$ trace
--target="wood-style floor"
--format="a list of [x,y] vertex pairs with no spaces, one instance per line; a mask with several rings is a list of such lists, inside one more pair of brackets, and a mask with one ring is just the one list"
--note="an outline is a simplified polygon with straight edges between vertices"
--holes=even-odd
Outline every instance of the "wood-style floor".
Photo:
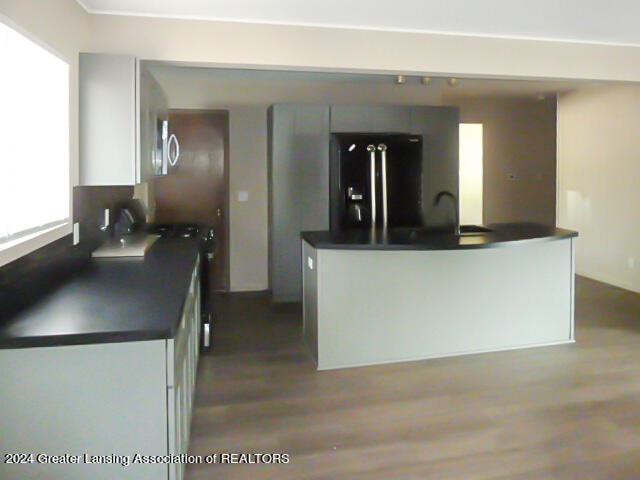
[[273,309],[265,295],[233,295],[220,298],[214,350],[201,356],[189,452],[199,455],[227,453],[287,453],[289,464],[234,464],[192,465],[187,468],[188,480],[237,479],[508,479],[512,480],[549,479],[601,480],[640,479],[640,295],[580,277],[576,282],[576,344],[379,366],[317,372],[301,341],[301,312],[293,308]]

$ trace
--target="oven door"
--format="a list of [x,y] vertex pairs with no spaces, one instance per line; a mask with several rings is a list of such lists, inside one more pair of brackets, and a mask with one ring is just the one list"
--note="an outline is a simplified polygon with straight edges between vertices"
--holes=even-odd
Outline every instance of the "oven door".
[[200,279],[201,281],[201,320],[202,324],[201,339],[201,348],[212,348],[213,323],[214,319],[213,308],[213,298],[211,292],[210,277],[211,279],[211,269],[213,268],[214,252],[208,251],[206,247],[201,247]]

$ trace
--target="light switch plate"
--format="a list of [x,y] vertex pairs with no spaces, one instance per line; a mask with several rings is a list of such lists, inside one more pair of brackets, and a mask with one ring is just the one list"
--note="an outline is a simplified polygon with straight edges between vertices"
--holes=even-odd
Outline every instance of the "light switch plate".
[[239,191],[238,194],[238,201],[241,202],[247,202],[249,198],[249,192],[247,191]]
[[80,234],[79,223],[77,222],[76,221],[73,225],[73,245],[77,245],[80,241]]

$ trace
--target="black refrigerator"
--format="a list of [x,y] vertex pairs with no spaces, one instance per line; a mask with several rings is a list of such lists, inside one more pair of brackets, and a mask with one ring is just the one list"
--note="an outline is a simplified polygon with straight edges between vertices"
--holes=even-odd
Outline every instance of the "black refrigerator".
[[421,227],[423,223],[423,180],[422,137],[418,135],[391,133],[332,133],[331,137],[330,158],[330,204],[331,210],[330,221],[332,230],[369,229],[387,229],[403,227]]

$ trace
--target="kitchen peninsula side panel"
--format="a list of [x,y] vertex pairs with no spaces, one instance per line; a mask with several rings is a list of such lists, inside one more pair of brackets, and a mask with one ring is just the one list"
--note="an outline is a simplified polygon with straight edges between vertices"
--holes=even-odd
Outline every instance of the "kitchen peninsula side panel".
[[[319,370],[409,361],[486,352],[572,343],[574,339],[574,237],[559,236],[532,238],[487,244],[478,248],[464,248],[465,244],[443,248],[418,245],[412,250],[406,244],[366,245],[320,246],[316,248],[304,241],[304,288],[303,321],[305,342]],[[358,276],[354,282],[354,271]]]

